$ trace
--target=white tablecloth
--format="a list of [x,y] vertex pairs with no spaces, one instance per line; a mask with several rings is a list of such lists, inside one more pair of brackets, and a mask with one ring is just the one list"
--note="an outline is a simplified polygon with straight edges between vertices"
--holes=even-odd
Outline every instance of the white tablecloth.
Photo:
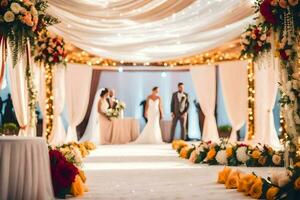
[[28,200],[37,200],[54,199],[51,179],[49,155],[48,152],[47,145],[44,139],[35,137],[0,136],[0,200],[17,200],[21,199]]

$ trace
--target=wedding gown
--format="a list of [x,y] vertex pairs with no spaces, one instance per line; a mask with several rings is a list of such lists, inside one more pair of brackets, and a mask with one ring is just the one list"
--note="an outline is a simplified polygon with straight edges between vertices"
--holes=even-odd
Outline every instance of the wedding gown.
[[159,99],[154,100],[150,99],[149,98],[148,104],[149,102],[148,109],[148,121],[145,127],[140,135],[134,143],[135,144],[154,144],[163,143],[162,138],[161,130],[160,125],[160,116],[159,103]]
[[[111,143],[112,133],[112,123],[104,114],[98,113],[99,119],[100,140],[100,144],[109,144]],[[106,99],[100,99],[101,103],[101,107],[100,108],[103,113],[106,113],[109,107],[109,105]]]

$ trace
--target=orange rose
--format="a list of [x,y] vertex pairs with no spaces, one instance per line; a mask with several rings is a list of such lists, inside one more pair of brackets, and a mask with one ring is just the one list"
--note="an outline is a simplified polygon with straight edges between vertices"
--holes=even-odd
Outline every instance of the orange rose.
[[189,149],[188,147],[183,147],[182,149],[181,147],[180,154],[181,159],[182,158],[186,158],[188,153]]
[[266,193],[266,199],[269,200],[275,200],[277,195],[279,191],[279,189],[280,188],[276,187],[273,186],[269,188]]
[[207,154],[206,159],[207,160],[212,160],[216,155],[216,150],[213,148],[211,148]]
[[226,152],[227,158],[231,157],[233,155],[233,151],[232,147],[228,147],[226,150]]
[[246,175],[241,175],[239,181],[239,183],[237,189],[240,192],[245,192],[243,193],[248,194],[250,190],[256,179],[256,176],[252,174],[244,174]]
[[300,162],[296,162],[294,166],[300,168]]
[[218,176],[218,180],[217,182],[221,184],[225,184],[226,181],[231,171],[231,169],[227,167],[226,168],[225,166],[223,170],[219,172]]
[[261,178],[258,177],[255,181],[251,188],[249,192],[250,196],[255,199],[259,199],[262,195],[262,191],[263,181],[262,182]]
[[83,195],[84,191],[85,193],[85,188],[84,184],[81,179],[80,176],[76,175],[74,182],[71,185],[71,194],[75,196],[79,196]]
[[294,185],[296,190],[299,190],[300,188],[300,177],[299,177],[295,180]]
[[237,188],[237,187],[239,180],[239,172],[237,171],[231,171],[225,183],[226,189],[233,189]]
[[259,150],[254,150],[251,155],[253,157],[251,158],[258,159],[260,157],[261,153]]
[[262,165],[263,167],[265,165],[267,161],[267,157],[265,156],[260,156],[258,160],[258,163]]

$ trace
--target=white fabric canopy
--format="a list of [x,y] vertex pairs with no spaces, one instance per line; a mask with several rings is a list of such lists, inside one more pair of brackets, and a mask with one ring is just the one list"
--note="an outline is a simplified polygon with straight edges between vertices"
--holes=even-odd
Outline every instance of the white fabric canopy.
[[49,0],[49,13],[58,17],[62,22],[50,28],[54,32],[61,35],[67,40],[77,46],[89,52],[100,56],[112,58],[118,60],[142,62],[147,62],[178,58],[203,52],[239,37],[244,30],[244,27],[253,19],[252,0],[147,0],[143,1],[121,0],[110,1],[104,0]]
[[63,66],[54,66],[53,79],[53,99],[54,97],[53,104],[54,104],[53,123],[52,138],[50,142],[50,144],[58,145],[63,144],[66,138],[66,133],[63,124],[62,119],[62,115],[65,103],[65,67]]
[[209,140],[217,142],[219,138],[216,121],[215,116],[216,90],[216,66],[201,66],[199,67],[192,67],[190,70],[196,93],[202,110],[205,116],[202,138],[203,141],[209,141]]
[[90,89],[92,74],[92,69],[93,68],[78,64],[68,64],[68,67],[66,71],[66,101],[67,111],[69,126],[68,128],[66,142],[74,141],[78,142],[76,127],[83,119],[85,115],[89,100]]
[[270,61],[270,58],[263,58],[255,67],[255,133],[254,143],[258,143],[267,144],[275,148],[279,148],[281,147],[279,139],[275,128],[274,121],[273,110],[278,90],[279,75],[278,74],[278,60],[274,61],[275,62]]
[[247,61],[235,61],[231,62],[224,62],[219,64],[220,79],[227,113],[232,126],[232,131],[230,137],[230,141],[237,141],[237,132],[243,125],[246,121],[247,117],[247,103],[248,105],[247,99],[248,95],[247,94]]

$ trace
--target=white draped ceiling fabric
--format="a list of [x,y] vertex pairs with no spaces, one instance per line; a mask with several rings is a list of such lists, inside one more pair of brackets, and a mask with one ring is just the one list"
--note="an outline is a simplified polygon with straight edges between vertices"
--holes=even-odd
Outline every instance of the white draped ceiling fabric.
[[83,119],[86,113],[86,111],[89,101],[90,90],[92,75],[92,69],[93,68],[78,64],[69,64],[66,70],[66,102],[68,119],[69,125],[67,133],[66,142],[74,141],[78,142],[76,127]]
[[49,13],[57,17],[62,21],[58,25],[51,27],[51,31],[63,36],[67,40],[76,46],[93,54],[117,60],[141,62],[152,62],[170,59],[174,59],[197,54],[214,48],[232,40],[240,36],[248,22],[251,22],[253,12],[252,8],[253,0],[145,0],[141,1],[125,0],[116,0],[112,1],[106,0],[49,0]]
[[247,106],[248,102],[247,95],[248,90],[247,85],[247,61],[235,61],[231,62],[224,62],[219,64],[220,79],[227,113],[232,126],[232,131],[230,137],[230,141],[237,141],[237,131],[242,128],[245,123],[247,119]]

